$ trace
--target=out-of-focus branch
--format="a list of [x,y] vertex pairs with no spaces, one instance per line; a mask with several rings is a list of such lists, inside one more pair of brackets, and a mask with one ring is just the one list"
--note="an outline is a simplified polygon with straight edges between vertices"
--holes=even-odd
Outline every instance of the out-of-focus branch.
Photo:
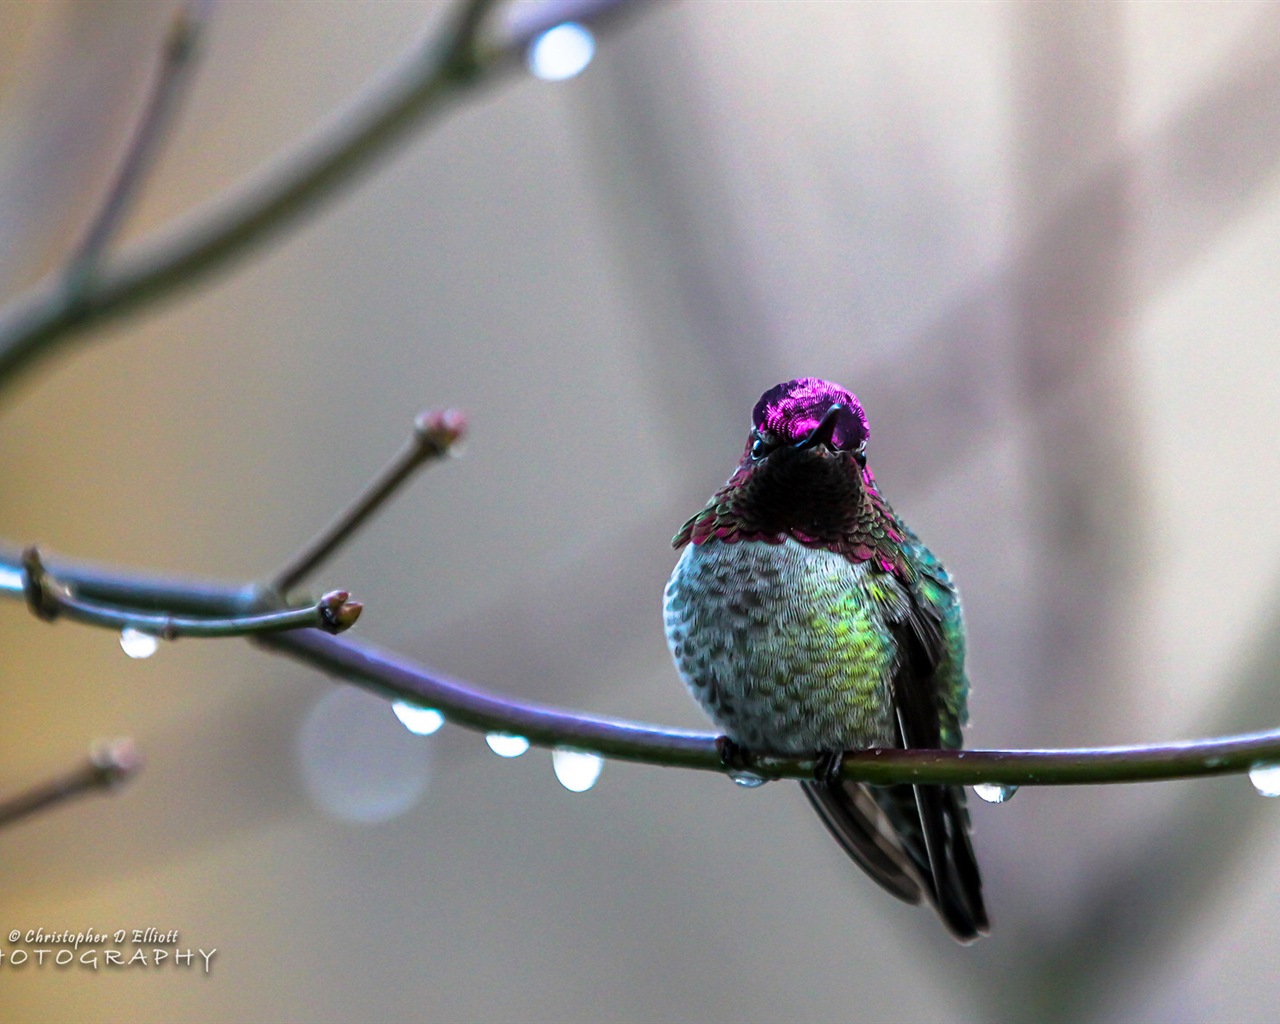
[[283,595],[309,575],[326,560],[387,501],[414,472],[428,461],[448,455],[466,430],[464,416],[455,410],[423,412],[415,421],[413,434],[409,441],[356,501],[339,515],[329,527],[302,550],[278,573],[272,584],[273,591]]
[[0,827],[4,827],[30,815],[49,808],[74,797],[95,792],[111,792],[133,776],[142,768],[142,758],[132,740],[123,739],[96,744],[84,764],[70,772],[39,784],[17,795],[0,800]]
[[67,303],[73,304],[84,294],[148,173],[171,120],[181,101],[195,61],[199,39],[213,0],[185,0],[174,16],[162,48],[161,60],[148,98],[116,176],[96,217],[63,272]]
[[350,601],[347,591],[332,591],[311,606],[229,616],[186,617],[170,614],[150,614],[125,606],[104,604],[78,597],[72,587],[52,576],[44,567],[37,548],[29,547],[22,554],[23,592],[29,607],[36,616],[46,621],[64,618],[90,625],[121,631],[128,629],[169,640],[185,637],[227,637],[312,628],[336,635],[354,625],[363,609],[360,603]]
[[637,8],[642,0],[561,0],[524,11],[505,31],[482,37],[483,22],[496,0],[463,0],[443,36],[415,47],[399,64],[314,135],[246,183],[210,203],[207,211],[109,262],[73,298],[64,285],[64,271],[0,309],[0,387],[37,358],[46,355],[90,325],[125,312],[200,279],[274,236],[366,170],[430,116],[444,111],[454,97],[515,67],[530,39],[568,19],[601,21],[606,14]]

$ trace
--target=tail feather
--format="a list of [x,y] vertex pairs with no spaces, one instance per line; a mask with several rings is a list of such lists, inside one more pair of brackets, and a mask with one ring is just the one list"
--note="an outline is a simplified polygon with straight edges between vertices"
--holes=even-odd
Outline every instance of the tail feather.
[[913,787],[929,868],[933,902],[941,917],[958,940],[967,943],[988,932],[989,922],[981,892],[981,881],[969,836],[968,816],[961,787],[919,785]]
[[802,782],[802,787],[824,823],[852,859],[887,891],[913,905],[928,900],[957,940],[967,943],[988,932],[989,926],[976,859],[971,845],[963,790],[959,787],[898,785],[883,787],[839,780],[828,782]]

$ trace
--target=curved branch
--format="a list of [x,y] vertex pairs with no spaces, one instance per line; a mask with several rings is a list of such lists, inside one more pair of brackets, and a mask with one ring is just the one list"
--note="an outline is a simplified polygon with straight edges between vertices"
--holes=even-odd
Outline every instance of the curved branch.
[[532,37],[572,17],[594,18],[635,4],[617,0],[560,1],[535,8],[493,43],[480,39],[480,26],[496,0],[465,0],[444,37],[415,47],[396,67],[323,128],[249,182],[214,200],[191,224],[168,230],[169,238],[143,243],[100,269],[84,287],[69,293],[63,270],[0,310],[0,385],[86,327],[124,313],[214,271],[296,221],[372,165],[428,117],[445,109],[450,99],[512,67]]
[[[347,637],[328,636],[314,629],[255,636],[255,643],[393,700],[438,710],[453,724],[474,730],[522,735],[538,746],[579,748],[611,758],[663,766],[725,772],[715,734],[673,729],[510,700],[442,675],[404,657]],[[984,783],[1015,786],[1127,783],[1243,773],[1261,765],[1280,764],[1280,728],[1249,734],[1168,744],[1046,750],[868,750],[848,752],[843,763],[844,777],[879,784],[910,782],[973,785]],[[154,608],[171,601],[190,611],[217,614],[252,609],[262,595],[261,589],[159,580],[143,576],[67,565],[58,568],[58,576],[78,591],[133,608]],[[753,755],[748,752],[739,766],[768,779],[812,777],[818,766],[815,759]],[[0,595],[23,600],[22,568],[13,554],[0,550]]]
[[[262,637],[258,643],[394,700],[435,708],[452,723],[473,729],[518,734],[541,746],[564,746],[591,751],[607,757],[675,767],[726,772],[713,734],[670,729],[511,701],[444,677],[397,655],[348,638],[338,639],[311,633]],[[843,777],[878,784],[910,782],[970,785],[989,783],[1013,786],[1140,782],[1247,772],[1259,764],[1280,762],[1279,729],[1245,735],[1161,745],[1045,750],[904,750],[874,749],[848,752],[843,763]],[[812,778],[818,767],[816,759],[746,755],[740,766],[764,778]]]

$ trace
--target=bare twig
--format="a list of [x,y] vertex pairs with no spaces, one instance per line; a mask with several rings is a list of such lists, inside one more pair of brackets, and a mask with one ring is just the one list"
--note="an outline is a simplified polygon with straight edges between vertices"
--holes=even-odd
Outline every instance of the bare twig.
[[198,280],[292,224],[371,166],[431,115],[442,112],[457,95],[514,67],[529,39],[571,17],[598,18],[611,11],[636,8],[641,0],[584,0],[549,4],[540,17],[536,12],[523,16],[517,30],[489,44],[480,40],[482,21],[496,0],[465,0],[443,40],[414,47],[401,63],[316,134],[247,183],[212,201],[206,211],[159,240],[145,242],[100,269],[91,283],[71,302],[60,274],[0,309],[0,386],[9,382],[20,370],[92,324],[123,313]]
[[51,779],[15,796],[0,800],[0,827],[4,827],[39,811],[49,808],[74,797],[94,792],[110,792],[135,775],[142,767],[142,758],[132,740],[122,739],[94,744],[89,757],[83,765],[68,773]]
[[[265,610],[260,587],[256,584],[235,588],[222,584],[192,579],[166,579],[114,567],[103,567],[81,562],[68,563],[56,558],[58,565],[49,570],[56,578],[71,582],[79,597],[134,610],[154,611],[205,617],[242,615]],[[0,545],[0,595],[23,598],[29,578],[22,565],[22,553]]]
[[[671,729],[510,700],[448,678],[406,658],[350,638],[326,636],[314,629],[257,634],[258,644],[394,700],[437,709],[452,723],[471,729],[522,735],[537,745],[574,747],[613,758],[673,767],[725,772],[714,734]],[[1280,729],[1249,734],[1161,745],[1043,750],[869,750],[849,752],[842,765],[845,777],[880,784],[904,782],[1025,786],[1139,782],[1245,773],[1258,766],[1280,762]],[[139,575],[62,566],[57,578],[76,590],[109,596],[126,607],[155,606],[159,598],[182,601],[185,608],[216,613],[244,607],[256,592],[253,588],[154,580]],[[808,778],[817,768],[815,759],[748,755],[740,766],[766,778]],[[0,550],[0,594],[22,600],[24,571],[19,557]]]
[[274,591],[283,595],[309,575],[326,560],[365,522],[384,504],[415,471],[428,461],[448,455],[465,431],[465,421],[461,413],[454,410],[424,412],[415,421],[413,435],[407,444],[349,507],[337,516],[333,523],[292,559],[277,575],[272,584]]
[[64,282],[68,301],[73,304],[85,295],[104,255],[148,173],[171,120],[178,107],[193,68],[197,45],[213,0],[186,0],[175,14],[164,43],[159,67],[148,98],[116,176],[96,217],[78,248],[65,267]]
[[[452,723],[473,729],[517,734],[541,746],[569,746],[613,758],[668,766],[725,772],[714,734],[675,730],[512,701],[452,680],[404,658],[347,638],[339,640],[312,633],[265,636],[257,642],[392,699],[438,710]],[[1243,773],[1260,764],[1280,762],[1280,729],[1246,735],[1162,745],[1046,750],[866,750],[849,752],[843,762],[844,777],[877,784],[909,782],[971,785],[985,783],[1019,786],[1139,782]],[[749,755],[737,766],[765,778],[812,778],[818,766],[815,759]]]
[[217,638],[312,628],[332,634],[340,633],[354,625],[363,609],[360,603],[350,601],[347,591],[332,591],[311,606],[229,616],[185,617],[169,614],[149,614],[132,607],[100,603],[77,596],[72,587],[54,578],[44,567],[37,549],[29,546],[22,555],[23,589],[28,605],[36,616],[48,622],[61,617],[86,624],[117,630],[128,629],[169,640],[185,637]]

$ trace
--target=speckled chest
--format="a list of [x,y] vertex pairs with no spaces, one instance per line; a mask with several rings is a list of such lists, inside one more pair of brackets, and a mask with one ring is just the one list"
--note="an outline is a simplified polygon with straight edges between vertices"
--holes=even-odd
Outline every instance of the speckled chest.
[[889,623],[889,610],[907,600],[900,583],[868,562],[856,563],[829,551],[808,547],[790,538],[779,544],[755,541],[728,543],[713,541],[685,547],[665,591],[666,635],[678,669],[694,698],[725,733],[750,749],[795,753],[884,745],[892,741],[894,727],[889,687],[900,656]]

